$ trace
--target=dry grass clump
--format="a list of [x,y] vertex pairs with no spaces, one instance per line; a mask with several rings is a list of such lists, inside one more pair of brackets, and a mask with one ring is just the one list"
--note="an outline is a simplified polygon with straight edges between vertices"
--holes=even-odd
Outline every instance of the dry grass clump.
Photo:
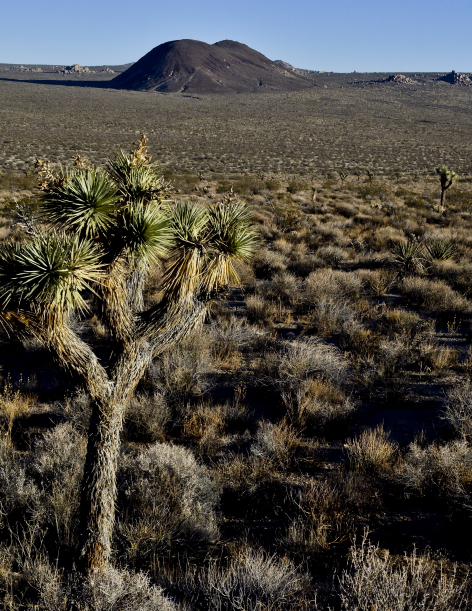
[[272,325],[276,316],[277,311],[274,303],[262,297],[255,295],[247,298],[246,303],[246,313],[248,321],[261,326],[270,328]]
[[351,548],[348,567],[343,570],[338,580],[338,588],[342,611],[432,611],[464,611],[469,608],[468,589],[468,580],[459,580],[456,576],[456,566],[448,575],[442,563],[434,562],[428,553],[420,555],[414,550],[412,554],[397,559],[390,556],[387,550],[382,550],[368,540],[367,531],[358,545],[355,539]]
[[363,283],[358,274],[339,270],[325,269],[320,269],[310,274],[304,284],[304,296],[307,301],[316,301],[320,296],[336,298],[342,300],[358,298],[362,291],[363,287]]
[[275,468],[282,469],[288,469],[297,462],[297,454],[304,445],[299,433],[290,425],[283,421],[277,424],[266,421],[262,421],[259,425],[255,439],[251,447],[252,454],[260,459],[272,464]]
[[398,448],[397,444],[389,439],[389,433],[383,430],[383,425],[379,425],[374,429],[369,429],[365,431],[359,436],[353,439],[348,440],[345,446],[350,468],[358,471],[378,473],[391,467],[398,454]]
[[200,403],[195,408],[189,409],[183,423],[183,433],[197,443],[196,450],[200,455],[213,456],[223,447],[231,441],[231,432],[245,430],[249,422],[250,414],[246,407],[236,401],[232,404],[213,404],[209,402]]
[[270,286],[270,295],[276,300],[280,300],[285,306],[294,306],[299,299],[300,287],[299,282],[295,276],[287,271],[282,273],[279,273],[274,276]]
[[171,600],[165,596],[162,589],[151,584],[149,577],[142,573],[131,572],[125,569],[119,569],[109,566],[105,570],[94,573],[88,576],[84,583],[80,597],[81,610],[87,611],[177,611],[180,607]]
[[371,270],[361,269],[354,273],[361,279],[364,290],[370,295],[374,297],[382,297],[389,293],[395,285],[397,280],[397,274],[388,269],[382,270]]
[[281,397],[289,419],[301,427],[310,427],[316,430],[323,430],[330,425],[347,420],[356,411],[356,403],[351,397],[347,396],[341,388],[332,382],[321,377],[313,379],[302,380],[299,384],[290,388],[282,388]]
[[14,423],[17,418],[29,412],[36,398],[29,394],[24,393],[19,389],[15,389],[10,378],[8,378],[0,395],[0,416],[5,420],[5,424],[4,428],[6,433],[11,436]]
[[307,425],[322,428],[330,424],[347,418],[355,408],[355,404],[350,397],[343,392],[342,385],[347,380],[348,366],[339,349],[318,339],[305,339],[283,343],[278,354],[270,354],[260,365],[261,383],[278,392],[284,412],[292,423],[303,427]]
[[429,332],[430,335],[433,330],[431,321],[425,321],[415,312],[399,308],[395,308],[395,309],[387,311],[381,320],[382,330],[390,337],[398,335],[403,336],[414,336],[422,332]]
[[431,494],[454,498],[470,506],[470,496],[466,488],[472,483],[472,450],[464,439],[446,444],[433,443],[424,448],[420,442],[416,441],[410,445],[408,451],[396,467],[395,479],[409,491],[420,495]]
[[[68,611],[73,608],[82,611],[177,611],[182,608],[166,596],[161,588],[152,584],[148,576],[142,573],[108,566],[83,578],[73,574],[68,579],[62,575],[59,569],[48,562],[47,558],[35,549],[30,555],[19,559],[18,563],[21,570],[22,585],[25,591],[31,590],[35,593],[34,602],[30,607],[38,611]],[[21,603],[22,595],[6,594],[4,601],[5,607],[14,611],[25,608]]]
[[329,336],[340,332],[344,325],[357,320],[358,314],[353,304],[360,294],[363,284],[357,275],[346,272],[328,269],[321,269],[312,272],[304,282],[301,300],[297,310],[301,312],[309,312],[310,321],[320,335]]
[[125,439],[150,443],[154,442],[161,438],[166,433],[172,418],[172,411],[165,398],[161,393],[155,392],[153,395],[141,394],[133,398],[126,412],[123,435]]
[[275,274],[283,272],[287,269],[287,264],[283,255],[279,252],[272,251],[265,248],[262,248],[255,257],[252,263],[256,278],[270,280]]
[[443,418],[456,434],[468,440],[472,440],[472,383],[468,378],[449,390],[446,401],[445,407],[442,416]]
[[254,328],[249,325],[246,318],[237,318],[232,314],[226,320],[221,318],[211,324],[209,331],[210,347],[212,356],[217,366],[231,369],[237,368],[240,363],[242,356],[242,350],[249,347],[258,339],[259,335],[255,332]]
[[293,611],[307,608],[307,595],[310,583],[308,575],[301,571],[288,559],[269,554],[264,551],[245,546],[235,550],[226,567],[214,562],[197,575],[194,582],[198,593],[199,608],[215,611]]
[[301,381],[321,376],[336,383],[340,383],[346,380],[346,376],[348,372],[348,365],[339,350],[317,338],[293,341],[284,343],[277,359],[277,373],[278,383],[285,387],[297,387]]
[[401,286],[401,292],[404,299],[411,305],[425,311],[437,313],[448,312],[458,312],[469,313],[471,310],[471,306],[468,300],[450,287],[443,280],[429,280],[425,278],[415,277],[405,278]]
[[207,469],[199,463],[189,449],[164,443],[156,443],[143,452],[123,456],[119,474],[119,513],[118,532],[123,551],[132,564],[146,562],[165,549],[172,549],[181,546],[199,547],[215,540],[218,534],[217,520],[215,512],[215,508],[219,500],[220,491],[218,486],[212,479]]
[[30,513],[34,508],[40,498],[40,492],[38,488],[28,475],[26,466],[20,453],[14,450],[10,437],[2,436],[0,439],[0,507],[1,525],[14,512],[19,511],[24,515]]
[[204,331],[190,336],[177,346],[170,350],[165,351],[160,358],[155,360],[150,371],[150,379],[157,392],[165,397],[169,402],[182,405],[190,398],[199,396],[204,392],[206,383],[205,374],[212,370],[212,364],[208,336]]
[[348,496],[342,486],[330,484],[329,480],[311,480],[305,482],[298,492],[292,494],[292,502],[296,511],[296,516],[291,522],[282,542],[290,549],[305,556],[328,550],[352,537],[354,524]]
[[77,434],[69,422],[57,426],[52,430],[44,435],[35,448],[32,472],[39,483],[42,494],[41,504],[37,506],[36,511],[41,510],[43,523],[54,531],[59,545],[72,545],[75,541],[77,525],[81,480],[86,448],[86,440]]
[[351,258],[350,254],[347,250],[340,247],[332,245],[318,247],[316,253],[316,257],[322,261],[327,265],[337,267],[342,263],[347,261]]

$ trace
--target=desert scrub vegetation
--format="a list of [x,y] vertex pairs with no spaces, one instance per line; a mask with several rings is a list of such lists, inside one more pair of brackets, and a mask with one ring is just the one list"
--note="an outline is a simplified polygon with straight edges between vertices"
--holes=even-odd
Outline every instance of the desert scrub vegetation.
[[[37,327],[37,311],[26,302],[8,312],[6,324],[22,314],[23,334],[0,335],[0,601],[6,609],[64,609],[64,599],[72,610],[125,609],[305,610],[378,609],[467,609],[470,586],[465,578],[470,566],[471,447],[470,380],[472,221],[466,205],[469,182],[448,188],[445,210],[438,213],[439,185],[434,169],[415,177],[405,169],[398,180],[364,163],[376,176],[350,174],[341,181],[332,168],[307,173],[247,169],[233,173],[213,156],[185,169],[152,167],[153,197],[144,188],[142,216],[126,217],[143,184],[136,176],[149,166],[143,141],[110,176],[106,158],[94,168],[69,165],[48,199],[31,184],[27,202],[18,207],[13,198],[20,194],[14,181],[4,183],[9,194],[0,211],[4,263],[49,230],[42,213],[64,214],[54,199],[71,176],[76,189],[94,189],[104,177],[107,186],[97,235],[83,226],[93,254],[111,235],[115,245],[131,230],[130,248],[140,249],[155,205],[172,245],[143,270],[134,266],[139,257],[116,261],[118,277],[111,274],[109,258],[98,258],[96,267],[73,280],[84,307],[71,309],[61,321],[64,342],[70,332],[96,355],[96,366],[113,388],[114,372],[129,359],[139,331],[128,332],[122,317],[131,311],[139,321],[143,311],[161,312],[183,296],[175,277],[205,300],[197,326],[165,332],[156,352],[142,366],[120,416],[113,498],[116,520],[108,524],[109,558],[98,571],[84,572],[80,552],[84,545],[83,498],[84,474],[90,472],[90,423],[98,423],[97,400],[83,376],[47,356],[54,338],[28,337],[26,326]],[[239,279],[222,263],[216,270],[211,234],[232,241],[223,228],[227,212],[243,210],[254,239],[254,257],[233,263]],[[74,224],[57,216],[56,242],[37,242],[42,249],[66,247],[57,236]],[[37,308],[51,297],[48,286],[32,294]],[[127,295],[123,311],[106,295]],[[204,276],[214,289],[191,285]],[[73,214],[77,193],[66,193]],[[50,164],[42,169],[42,182],[48,179]],[[120,210],[108,221],[107,209]]]

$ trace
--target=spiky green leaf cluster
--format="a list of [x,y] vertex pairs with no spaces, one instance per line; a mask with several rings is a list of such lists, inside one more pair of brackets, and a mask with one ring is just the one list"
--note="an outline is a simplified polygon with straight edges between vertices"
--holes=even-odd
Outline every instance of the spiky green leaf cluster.
[[174,231],[176,244],[173,254],[172,263],[168,268],[164,277],[164,291],[174,298],[190,297],[199,292],[211,293],[239,281],[234,265],[235,261],[248,261],[254,252],[257,244],[257,235],[251,223],[249,212],[245,206],[239,202],[227,203],[223,202],[212,206],[195,205],[189,202],[177,202],[172,211],[172,227]]
[[425,245],[427,251],[429,256],[433,260],[438,260],[442,261],[449,260],[456,258],[459,253],[458,247],[453,240],[445,239],[434,239]]
[[99,251],[91,241],[76,235],[54,234],[41,234],[26,242],[6,242],[0,246],[0,273],[1,297],[4,304],[12,303],[20,305],[26,302],[38,306],[46,306],[65,312],[75,309],[85,309],[86,305],[82,294],[85,289],[91,289],[95,283],[100,282],[103,274]]
[[55,227],[60,230],[77,232],[86,237],[94,237],[98,234],[103,234],[111,228],[119,201],[118,189],[112,181],[102,170],[94,168],[77,168],[72,170],[64,170],[61,174],[62,180],[54,182],[41,196],[42,211],[44,219]]
[[420,241],[409,240],[405,243],[400,243],[395,246],[392,251],[392,257],[394,262],[400,269],[402,273],[411,273],[423,271],[425,258],[424,257],[424,246]]

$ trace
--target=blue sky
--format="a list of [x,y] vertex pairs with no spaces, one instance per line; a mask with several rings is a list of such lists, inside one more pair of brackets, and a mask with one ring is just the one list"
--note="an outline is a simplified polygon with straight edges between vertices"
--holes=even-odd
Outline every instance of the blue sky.
[[224,39],[232,39],[249,45],[272,59],[281,59],[301,68],[341,72],[364,71],[455,71],[472,72],[471,0],[325,0],[295,0],[283,2],[279,0],[233,0],[229,2],[213,0],[156,0],[83,0],[79,3],[56,0],[2,0],[0,16],[0,63],[79,64],[85,65],[118,64],[135,61],[154,47],[169,40],[191,38],[211,43]]

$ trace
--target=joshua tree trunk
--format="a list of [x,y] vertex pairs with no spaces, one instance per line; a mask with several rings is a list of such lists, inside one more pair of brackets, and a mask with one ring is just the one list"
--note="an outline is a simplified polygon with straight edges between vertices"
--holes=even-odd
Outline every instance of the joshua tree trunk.
[[85,573],[100,570],[109,563],[112,553],[112,540],[115,518],[116,484],[117,465],[121,441],[121,435],[126,409],[132,397],[136,386],[151,362],[152,358],[170,346],[176,344],[190,331],[202,323],[206,312],[205,304],[192,302],[185,308],[170,308],[165,305],[151,313],[144,328],[145,332],[124,346],[110,378],[101,385],[96,376],[92,379],[95,398],[92,405],[92,413],[89,427],[87,448],[82,485],[82,492],[80,510],[80,531],[82,536],[80,558],[79,564]]
[[110,400],[106,405],[96,400],[93,404],[88,436],[88,442],[84,470],[80,511],[81,534],[82,538],[80,563],[86,572],[99,570],[110,561],[112,550],[111,546],[114,524],[116,492],[116,480],[117,464],[125,407]]

